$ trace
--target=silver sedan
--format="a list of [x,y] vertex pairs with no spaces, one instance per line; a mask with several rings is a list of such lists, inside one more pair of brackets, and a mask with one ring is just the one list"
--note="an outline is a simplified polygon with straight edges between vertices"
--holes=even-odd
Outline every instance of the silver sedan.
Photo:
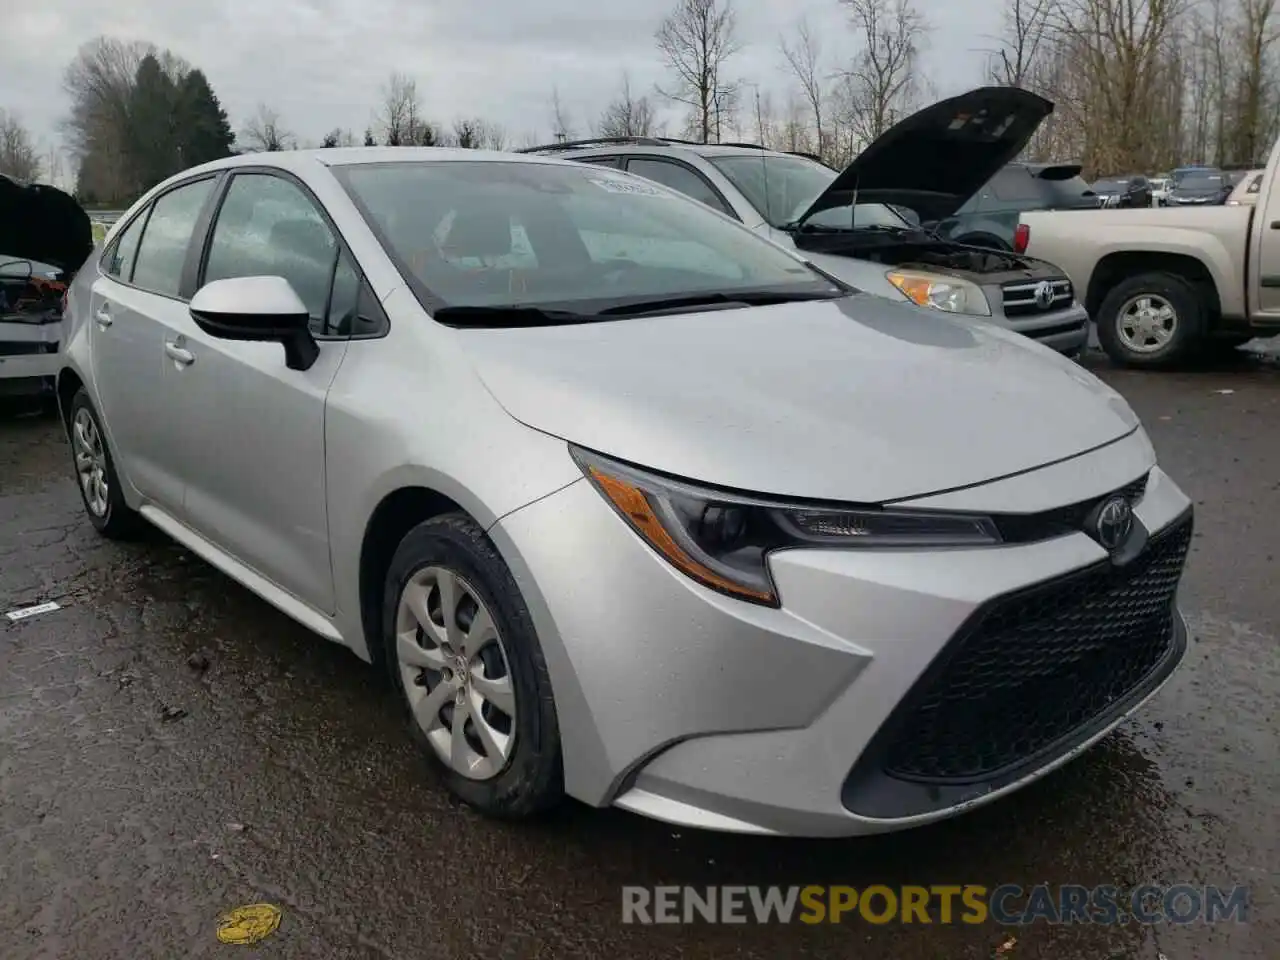
[[1077,755],[1153,694],[1181,661],[1187,638],[1174,598],[1191,537],[1191,504],[1157,465],[1145,433],[1125,401],[1075,364],[1009,331],[857,293],[702,205],[627,174],[539,157],[395,147],[240,156],[191,170],[151,190],[110,231],[102,258],[82,268],[69,294],[71,332],[57,386],[89,522],[112,538],[150,522],[318,634],[386,668],[422,751],[456,795],[493,816],[530,816],[569,796],[686,825],[756,833],[847,835],[906,827],[951,815],[1011,791]]

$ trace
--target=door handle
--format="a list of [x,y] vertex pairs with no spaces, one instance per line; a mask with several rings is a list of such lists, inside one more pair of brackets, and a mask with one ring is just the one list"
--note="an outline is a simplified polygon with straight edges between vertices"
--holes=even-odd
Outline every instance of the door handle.
[[1272,220],[1269,225],[1271,230],[1280,230],[1280,220]]
[[189,351],[172,341],[165,341],[165,353],[170,359],[183,366],[188,366],[195,362],[195,355]]
[[108,308],[104,303],[95,313],[95,320],[100,328],[105,329],[114,323]]

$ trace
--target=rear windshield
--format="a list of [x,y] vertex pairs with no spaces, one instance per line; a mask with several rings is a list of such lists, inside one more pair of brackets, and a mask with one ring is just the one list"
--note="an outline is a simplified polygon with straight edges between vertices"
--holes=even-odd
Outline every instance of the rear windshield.
[[974,198],[970,199],[961,209],[962,214],[979,210],[1015,209],[1019,210],[1056,209],[1078,207],[1097,207],[1097,195],[1087,182],[1078,175],[1061,179],[1042,176],[1025,167],[1006,167],[995,175]]

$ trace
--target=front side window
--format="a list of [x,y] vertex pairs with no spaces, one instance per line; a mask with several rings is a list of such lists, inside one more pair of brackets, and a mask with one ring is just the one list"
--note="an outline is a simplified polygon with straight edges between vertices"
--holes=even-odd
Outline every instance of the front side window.
[[761,152],[757,154],[739,154],[709,157],[709,161],[725,175],[770,225],[781,228],[790,224],[803,215],[818,197],[827,190],[838,174],[822,164],[803,158]]
[[183,271],[196,223],[214,185],[214,180],[210,178],[183,185],[166,193],[155,201],[141,238],[132,275],[132,284],[149,291],[173,297],[179,297]]
[[326,307],[337,254],[337,240],[308,195],[290,180],[267,174],[241,174],[234,177],[219,210],[211,236],[203,280],[207,283],[220,279],[251,276],[280,276],[289,281],[309,311],[316,332],[323,332],[326,322]]
[[796,258],[700,205],[644,180],[603,169],[524,162],[424,161],[353,165],[334,169],[421,297],[426,293],[429,306],[539,306],[590,314],[613,305],[659,298],[768,291],[784,297],[842,296],[845,292]]

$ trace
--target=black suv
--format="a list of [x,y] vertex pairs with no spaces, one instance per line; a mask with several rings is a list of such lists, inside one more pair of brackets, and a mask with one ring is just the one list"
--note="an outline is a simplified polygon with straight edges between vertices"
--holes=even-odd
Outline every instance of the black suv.
[[1025,250],[1025,239],[1018,237],[1019,218],[1022,211],[1037,210],[1096,208],[1100,205],[1098,196],[1081,177],[1081,166],[1077,164],[1036,164],[1016,162],[1005,165],[952,216],[936,224],[937,232],[958,242],[1005,251]]

